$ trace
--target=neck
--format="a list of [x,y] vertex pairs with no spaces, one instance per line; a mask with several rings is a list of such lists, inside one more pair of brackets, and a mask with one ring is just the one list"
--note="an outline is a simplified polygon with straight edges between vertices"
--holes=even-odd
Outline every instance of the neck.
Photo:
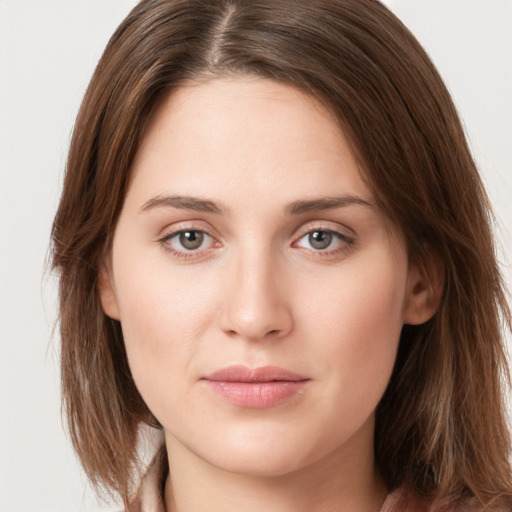
[[386,487],[374,464],[373,443],[367,443],[368,436],[364,435],[359,439],[354,439],[350,449],[343,447],[305,466],[285,474],[268,476],[240,474],[220,468],[192,453],[176,439],[166,434],[167,449],[171,471],[166,483],[165,494],[166,511],[171,512],[194,512],[205,510],[216,512],[259,512],[263,511],[276,512],[377,512],[386,496]]

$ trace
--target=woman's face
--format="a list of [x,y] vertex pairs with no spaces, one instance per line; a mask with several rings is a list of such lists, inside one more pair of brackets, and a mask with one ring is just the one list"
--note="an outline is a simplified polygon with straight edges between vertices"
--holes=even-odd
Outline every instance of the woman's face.
[[387,226],[337,124],[321,104],[291,87],[263,79],[233,78],[194,84],[177,90],[160,106],[146,132],[134,164],[132,178],[114,236],[110,263],[99,273],[102,303],[107,315],[120,320],[133,377],[144,400],[165,429],[169,453],[187,453],[217,467],[247,474],[282,475],[330,458],[339,462],[372,456],[374,410],[385,389],[392,370],[402,325],[426,320],[429,315],[422,307],[422,276],[409,262],[400,235]]

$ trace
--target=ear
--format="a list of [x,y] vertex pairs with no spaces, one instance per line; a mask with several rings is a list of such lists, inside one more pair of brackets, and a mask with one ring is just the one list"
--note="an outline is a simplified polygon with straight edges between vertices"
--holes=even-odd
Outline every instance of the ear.
[[117,300],[112,282],[112,278],[106,264],[102,262],[99,267],[98,272],[98,291],[100,295],[100,300],[104,313],[111,318],[115,320],[120,320],[120,315]]
[[433,255],[429,255],[428,259],[423,262],[414,263],[410,263],[408,275],[406,299],[404,309],[404,324],[419,325],[428,321],[436,312],[439,306],[443,292],[444,282],[444,267],[439,257]]

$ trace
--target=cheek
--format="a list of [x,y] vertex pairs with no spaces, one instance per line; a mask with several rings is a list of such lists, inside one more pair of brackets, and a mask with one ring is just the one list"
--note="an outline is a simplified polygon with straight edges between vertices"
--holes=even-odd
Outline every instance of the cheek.
[[174,389],[187,388],[186,376],[193,375],[194,358],[199,350],[204,331],[208,328],[216,312],[216,308],[206,297],[214,295],[209,290],[212,286],[203,281],[200,286],[199,279],[190,272],[172,272],[161,256],[153,259],[146,254],[137,254],[132,247],[130,252],[125,251],[121,242],[117,248],[117,259],[114,264],[118,278],[116,282],[116,294],[120,313],[123,335],[131,371],[136,384],[143,397],[150,407],[160,392],[168,386]]
[[387,257],[354,260],[355,264],[346,266],[336,279],[318,288],[315,294],[304,307],[304,313],[311,320],[308,329],[310,338],[317,340],[317,349],[311,352],[315,368],[322,368],[322,374],[333,377],[329,385],[336,388],[330,396],[343,396],[355,404],[365,402],[372,407],[376,406],[388,383],[394,364],[403,322],[403,310],[407,276],[406,271],[407,266],[404,258]]

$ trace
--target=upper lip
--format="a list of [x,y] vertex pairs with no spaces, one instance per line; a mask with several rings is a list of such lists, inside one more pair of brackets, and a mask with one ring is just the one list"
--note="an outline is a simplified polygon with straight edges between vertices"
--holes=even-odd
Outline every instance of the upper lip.
[[256,383],[278,381],[298,381],[309,380],[308,378],[285,369],[275,366],[267,366],[254,368],[250,368],[242,365],[235,365],[223,368],[205,376],[204,379],[207,380],[221,382],[237,382]]

